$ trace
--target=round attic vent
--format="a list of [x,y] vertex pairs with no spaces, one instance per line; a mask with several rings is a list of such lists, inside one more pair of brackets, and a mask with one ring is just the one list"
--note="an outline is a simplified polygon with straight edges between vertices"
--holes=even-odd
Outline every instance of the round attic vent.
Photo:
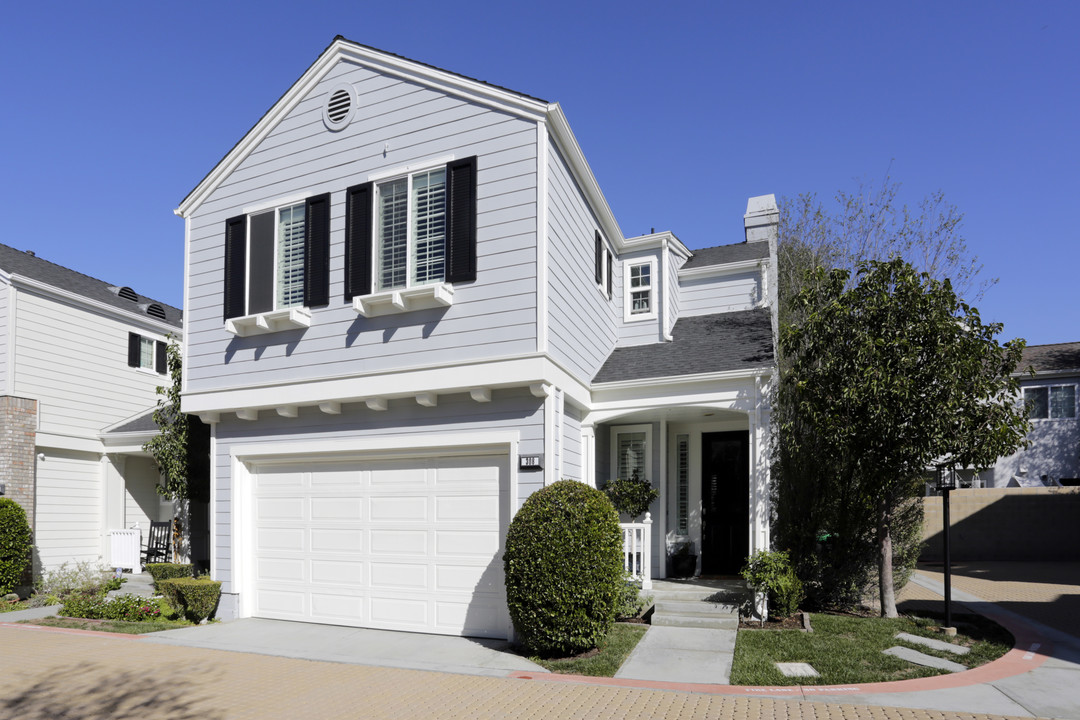
[[357,100],[355,91],[351,84],[344,84],[335,85],[329,92],[323,113],[323,120],[328,129],[337,131],[345,127],[351,120],[355,111]]

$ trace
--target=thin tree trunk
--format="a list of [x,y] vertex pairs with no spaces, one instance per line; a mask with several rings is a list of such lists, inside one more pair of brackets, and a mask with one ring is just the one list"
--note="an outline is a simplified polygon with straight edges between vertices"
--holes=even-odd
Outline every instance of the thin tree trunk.
[[893,618],[898,617],[895,601],[895,595],[893,579],[892,543],[887,514],[882,512],[878,534],[880,539],[879,546],[879,587],[880,609],[882,617]]

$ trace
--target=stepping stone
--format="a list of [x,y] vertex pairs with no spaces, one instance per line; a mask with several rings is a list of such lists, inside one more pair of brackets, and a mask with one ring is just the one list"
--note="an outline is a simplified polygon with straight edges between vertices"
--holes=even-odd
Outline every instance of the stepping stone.
[[817,677],[820,675],[809,663],[793,662],[784,663],[778,662],[775,664],[782,674],[787,677]]
[[949,672],[959,672],[969,669],[965,666],[945,659],[927,655],[912,649],[899,646],[894,647],[881,651],[885,654],[894,656],[914,664],[945,670]]
[[925,646],[940,651],[949,652],[958,655],[964,655],[970,652],[970,648],[965,646],[961,646],[938,640],[901,632],[896,634],[895,638],[911,643]]

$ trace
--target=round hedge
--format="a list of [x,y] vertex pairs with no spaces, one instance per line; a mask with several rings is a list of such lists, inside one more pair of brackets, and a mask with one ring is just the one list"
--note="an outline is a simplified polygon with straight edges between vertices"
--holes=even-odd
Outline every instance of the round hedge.
[[25,512],[19,504],[7,498],[0,498],[0,595],[5,595],[21,584],[26,569],[31,561],[32,538]]
[[595,647],[604,639],[614,623],[616,607],[624,579],[621,530],[615,509],[604,493],[576,481],[562,480],[535,492],[526,501],[511,523],[507,534],[504,564],[507,598],[511,619],[522,643],[527,651],[546,657],[575,655]]

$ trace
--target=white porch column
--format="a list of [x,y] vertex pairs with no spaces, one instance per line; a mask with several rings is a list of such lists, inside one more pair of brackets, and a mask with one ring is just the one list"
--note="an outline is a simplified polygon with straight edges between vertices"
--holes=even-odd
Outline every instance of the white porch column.
[[126,456],[121,454],[103,454],[101,461],[101,472],[103,481],[102,506],[102,540],[101,555],[108,567],[111,562],[110,530],[125,529],[125,512],[126,504],[124,472]]
[[653,533],[656,551],[652,565],[652,574],[661,577],[666,577],[666,525],[669,488],[668,479],[668,425],[666,415],[660,419],[658,436],[656,440],[659,451],[659,485],[660,495],[658,499],[658,522]]
[[596,487],[595,436],[595,427],[591,424],[587,424],[583,422],[581,425],[581,441],[582,461],[583,465],[582,472],[582,478],[583,482],[591,487]]
[[751,475],[751,500],[750,553],[769,549],[770,534],[769,473],[768,440],[768,412],[763,406],[767,385],[760,377],[755,380],[754,391],[755,401],[753,410],[748,413],[752,470]]

